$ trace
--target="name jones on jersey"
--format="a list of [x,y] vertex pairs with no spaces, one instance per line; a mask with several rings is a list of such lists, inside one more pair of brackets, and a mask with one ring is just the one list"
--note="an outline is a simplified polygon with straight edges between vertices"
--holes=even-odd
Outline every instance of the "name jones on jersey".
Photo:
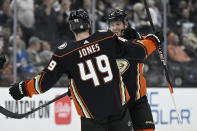
[[100,48],[98,43],[94,44],[93,44],[89,46],[87,46],[83,48],[78,51],[79,53],[80,58],[81,58],[88,55],[95,53],[100,51]]

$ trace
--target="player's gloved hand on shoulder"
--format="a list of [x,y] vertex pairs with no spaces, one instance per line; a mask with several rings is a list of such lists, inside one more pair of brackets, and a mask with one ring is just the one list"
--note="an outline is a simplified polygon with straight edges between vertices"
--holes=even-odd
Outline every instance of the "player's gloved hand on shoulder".
[[20,83],[16,83],[10,87],[9,92],[9,93],[15,100],[19,100],[26,96],[28,96],[26,90],[25,82],[21,81]]
[[6,60],[5,56],[1,55],[0,56],[0,69],[4,67],[3,66],[6,61]]
[[121,37],[125,38],[123,39],[131,40],[136,39],[141,40],[142,38],[140,34],[135,30],[132,28],[125,28],[127,29],[123,29],[121,32]]
[[164,40],[164,37],[162,32],[158,31],[154,34],[148,34],[145,39],[150,39],[154,41],[157,45],[159,47],[160,47]]

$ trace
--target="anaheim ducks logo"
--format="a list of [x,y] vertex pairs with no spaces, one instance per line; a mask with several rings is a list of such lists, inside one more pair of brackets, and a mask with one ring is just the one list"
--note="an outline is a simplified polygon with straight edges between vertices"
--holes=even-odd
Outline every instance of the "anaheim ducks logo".
[[98,32],[107,32],[109,30],[98,30]]
[[61,44],[63,45],[58,46],[58,49],[64,49],[67,45],[66,41],[65,43]]
[[121,74],[121,75],[128,69],[130,65],[128,61],[125,59],[117,59],[116,61],[119,71]]
[[124,42],[125,42],[129,41],[121,37],[118,37],[118,39]]

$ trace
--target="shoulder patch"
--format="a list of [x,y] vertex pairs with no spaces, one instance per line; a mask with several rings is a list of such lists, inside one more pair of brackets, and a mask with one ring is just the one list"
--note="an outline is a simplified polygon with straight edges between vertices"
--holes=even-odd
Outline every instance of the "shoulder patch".
[[121,37],[118,37],[118,39],[124,42],[125,42],[129,41]]
[[108,30],[98,30],[98,32],[108,32]]
[[67,45],[66,41],[65,43],[64,43],[59,46],[58,45],[58,49],[64,49]]

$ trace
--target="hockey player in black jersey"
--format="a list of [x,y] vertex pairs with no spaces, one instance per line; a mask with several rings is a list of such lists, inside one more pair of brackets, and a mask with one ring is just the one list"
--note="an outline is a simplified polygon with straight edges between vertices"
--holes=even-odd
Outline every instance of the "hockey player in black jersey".
[[[129,131],[130,127],[128,124],[130,117],[124,106],[125,104],[130,98],[121,78],[116,62],[117,57],[126,56],[130,59],[145,59],[148,54],[157,48],[157,43],[148,38],[140,42],[142,43],[131,44],[131,42],[124,39],[119,39],[115,34],[110,31],[98,31],[92,35],[89,33],[90,25],[89,17],[86,11],[79,9],[79,10],[71,12],[69,19],[70,26],[76,37],[76,42],[64,43],[57,48],[48,65],[42,72],[30,80],[14,84],[9,90],[10,95],[16,100],[20,100],[24,97],[31,97],[35,95],[43,93],[50,89],[63,74],[67,74],[70,79],[70,88],[72,97],[77,111],[81,118],[81,131]],[[151,46],[152,48],[147,49],[147,46]]]
[[[155,127],[150,106],[148,103],[146,95],[146,80],[144,76],[143,75],[143,71],[144,65],[143,61],[126,59],[129,57],[120,57],[117,61],[123,80],[128,90],[131,99],[129,100],[128,105],[131,117],[133,123],[133,127],[135,131],[154,131]],[[107,22],[109,26],[109,28],[112,32],[116,33],[117,36],[120,36],[128,40],[140,40],[148,38],[152,38],[155,40],[157,40],[159,36],[161,40],[162,38],[162,34],[142,36],[135,30],[131,28],[128,22],[127,15],[123,10],[117,9],[113,9],[107,16]],[[158,42],[159,45],[162,42]]]
[[5,56],[1,55],[0,56],[0,69],[2,69],[4,64],[6,61]]

